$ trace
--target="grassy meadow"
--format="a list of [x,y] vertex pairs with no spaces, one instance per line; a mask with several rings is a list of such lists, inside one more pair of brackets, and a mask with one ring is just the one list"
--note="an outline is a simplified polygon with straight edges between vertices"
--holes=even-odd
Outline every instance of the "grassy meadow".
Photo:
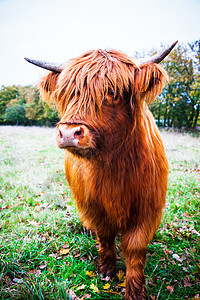
[[[57,148],[55,140],[55,129],[49,128],[0,126],[0,299],[4,300],[15,299],[27,300],[62,299],[102,299],[106,300],[123,299],[125,282],[125,266],[124,261],[120,254],[120,243],[117,237],[117,249],[118,253],[117,268],[118,272],[116,278],[112,280],[103,279],[97,272],[98,246],[95,237],[81,225],[72,196],[65,179],[64,170],[64,151]],[[169,184],[166,208],[164,212],[162,223],[153,240],[148,247],[148,253],[145,271],[149,299],[200,299],[200,280],[199,273],[200,267],[198,242],[200,233],[199,193],[200,173],[200,138],[185,134],[162,132],[162,134],[170,165]]]

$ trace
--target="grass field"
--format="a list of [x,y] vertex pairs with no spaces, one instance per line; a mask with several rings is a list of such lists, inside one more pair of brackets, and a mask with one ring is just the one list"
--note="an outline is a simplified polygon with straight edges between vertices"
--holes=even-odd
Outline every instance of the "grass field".
[[[2,127],[0,129],[0,299],[6,300],[11,299],[53,299],[123,299],[124,291],[125,267],[123,259],[120,255],[120,244],[117,239],[118,257],[117,264],[118,274],[115,280],[103,280],[97,273],[97,265],[98,247],[95,237],[83,227],[79,220],[73,201],[72,196],[65,179],[64,170],[64,151],[57,148],[55,141],[55,129],[30,127]],[[179,134],[163,132],[162,134],[170,164],[169,185],[166,208],[164,212],[162,223],[153,240],[148,247],[148,254],[145,272],[148,292],[150,299],[200,299],[200,282],[199,273],[200,267],[198,238],[199,240],[200,215],[199,211],[200,139],[187,134]]]

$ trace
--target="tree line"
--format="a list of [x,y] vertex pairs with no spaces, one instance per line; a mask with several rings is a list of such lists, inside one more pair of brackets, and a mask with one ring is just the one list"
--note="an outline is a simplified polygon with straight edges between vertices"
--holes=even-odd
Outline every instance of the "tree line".
[[13,85],[8,87],[2,86],[0,92],[0,125],[11,125],[48,126],[53,126],[59,121],[58,113],[54,107],[51,107],[46,103],[42,101],[40,95],[39,91],[37,87],[30,86],[26,86],[22,87]]
[[[163,66],[168,73],[170,79],[160,96],[151,104],[150,108],[154,116],[159,127],[184,129],[188,130],[195,129],[199,122],[200,100],[200,40],[185,45],[179,44],[163,62]],[[9,87],[2,86],[0,90],[0,124],[25,125],[54,126],[59,120],[57,110],[53,107],[50,106],[42,101],[39,92],[37,88],[32,86],[7,86]],[[156,54],[153,50],[149,54]],[[141,57],[141,53],[136,54]]]

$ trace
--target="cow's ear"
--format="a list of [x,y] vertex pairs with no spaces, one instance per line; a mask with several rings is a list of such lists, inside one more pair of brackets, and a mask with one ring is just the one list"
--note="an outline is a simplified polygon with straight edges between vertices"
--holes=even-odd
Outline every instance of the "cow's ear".
[[162,89],[164,82],[169,79],[168,78],[166,71],[161,67],[163,66],[153,63],[146,63],[148,64],[141,65],[139,69],[136,70],[135,77],[135,92],[136,98],[142,99],[147,101],[149,103],[154,100],[157,95],[159,95]]
[[43,100],[47,102],[47,103],[51,103],[53,96],[54,92],[55,92],[58,79],[58,77],[60,74],[61,73],[51,72],[50,73],[42,78],[39,84],[40,93],[41,93]]

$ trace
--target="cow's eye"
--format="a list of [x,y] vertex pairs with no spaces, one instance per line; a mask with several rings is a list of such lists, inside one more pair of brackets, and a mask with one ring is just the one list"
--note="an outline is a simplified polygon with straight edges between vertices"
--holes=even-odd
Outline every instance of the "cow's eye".
[[107,101],[112,104],[117,104],[119,102],[119,98],[115,90],[109,89],[107,93]]
[[115,94],[114,90],[110,90],[108,93],[108,94],[110,97],[114,97],[115,95]]

